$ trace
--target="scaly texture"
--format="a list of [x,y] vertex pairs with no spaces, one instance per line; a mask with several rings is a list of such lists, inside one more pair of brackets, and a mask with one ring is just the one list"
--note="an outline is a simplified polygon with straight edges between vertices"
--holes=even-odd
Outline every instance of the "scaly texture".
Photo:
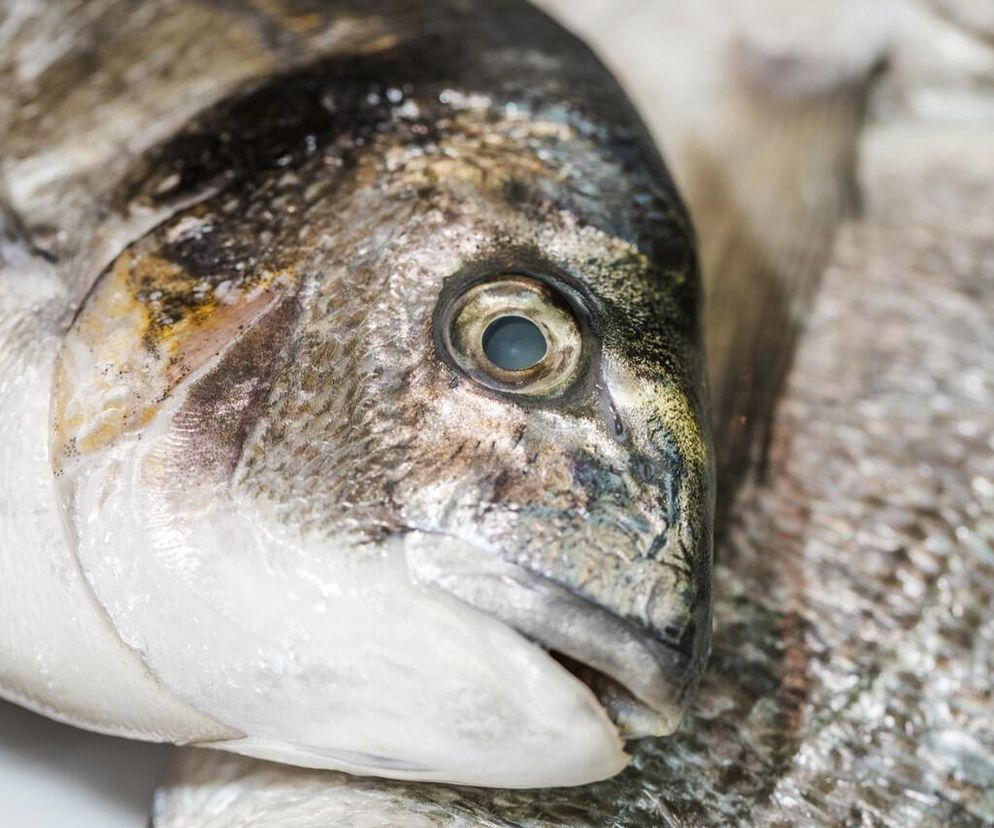
[[641,743],[631,767],[614,779],[581,789],[518,793],[398,785],[295,771],[201,752],[186,752],[157,800],[156,828],[364,825],[615,826],[793,825],[980,826],[994,822],[994,732],[991,691],[994,680],[994,441],[994,223],[989,208],[994,178],[991,131],[907,124],[874,129],[865,146],[866,216],[844,227],[775,423],[767,486],[749,486],[737,504],[728,545],[716,568],[716,628],[712,660],[691,719],[673,739]]
[[[30,635],[32,616],[78,619],[78,609],[31,580],[30,610],[8,602],[8,627],[29,625],[0,659],[0,692],[85,726],[222,747],[277,761],[407,779],[515,787],[578,784],[609,777],[627,764],[622,738],[674,731],[700,682],[710,641],[713,473],[698,315],[700,286],[693,229],[655,145],[621,88],[584,44],[524,0],[388,0],[329,4],[312,0],[96,2],[84,6],[11,3],[0,74],[16,81],[15,104],[0,107],[5,235],[17,234],[22,255],[48,262],[58,291],[38,312],[22,272],[4,268],[0,328],[15,327],[0,359],[36,369],[31,392],[5,406],[5,427],[24,436],[12,451],[40,488],[0,490],[11,583],[27,580],[39,561],[66,566],[82,600],[102,614],[101,642],[142,670],[159,698],[180,702],[212,723],[187,730],[171,716],[131,726],[128,692],[150,691],[139,681],[114,682],[118,704],[104,706],[94,689],[107,683],[83,637],[52,663],[53,681],[33,682],[33,656],[57,637],[58,622]],[[469,367],[459,361],[454,305],[479,290],[499,318],[516,315],[502,284],[531,284],[534,319],[549,325],[549,358],[502,387],[485,382],[501,370],[480,351]],[[29,502],[51,530],[43,555],[21,512]],[[39,356],[26,329],[49,333]]]

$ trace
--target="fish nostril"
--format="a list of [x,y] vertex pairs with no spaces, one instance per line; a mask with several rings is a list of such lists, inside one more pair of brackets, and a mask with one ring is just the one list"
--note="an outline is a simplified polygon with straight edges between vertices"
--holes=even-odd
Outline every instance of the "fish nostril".
[[482,336],[482,349],[487,358],[498,368],[509,371],[525,370],[535,365],[544,358],[548,350],[547,342],[540,328],[533,321],[521,316],[508,315],[497,318],[487,327]]

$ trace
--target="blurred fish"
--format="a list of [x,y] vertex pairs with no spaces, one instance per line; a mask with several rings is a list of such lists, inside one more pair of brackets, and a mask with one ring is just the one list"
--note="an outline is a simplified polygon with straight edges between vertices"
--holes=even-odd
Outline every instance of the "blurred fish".
[[67,722],[122,735],[208,745],[287,763],[407,779],[518,787],[573,785],[610,777],[629,761],[622,740],[674,731],[700,680],[710,644],[713,475],[698,315],[700,287],[692,226],[647,131],[617,83],[582,43],[524,2],[120,2],[8,3],[0,35],[4,83],[16,92],[0,111],[8,238],[0,287],[0,427],[2,431],[0,693]]

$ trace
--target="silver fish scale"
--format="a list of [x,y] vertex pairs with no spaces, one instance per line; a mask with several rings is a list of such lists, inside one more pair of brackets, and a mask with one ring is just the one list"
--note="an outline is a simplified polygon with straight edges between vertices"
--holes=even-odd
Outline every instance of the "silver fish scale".
[[[845,228],[778,415],[766,481],[741,493],[731,534],[716,564],[714,656],[692,716],[674,739],[639,743],[632,767],[615,779],[579,790],[516,792],[408,785],[286,768],[213,752],[188,750],[158,800],[156,826],[216,826],[232,826],[232,807],[245,807],[255,825],[356,825],[360,813],[393,814],[397,825],[547,826],[552,825],[982,825],[994,823],[994,725],[992,715],[994,568],[994,220],[991,215],[994,136],[922,130],[900,135],[896,130],[871,132],[866,168],[868,214]],[[338,823],[322,820],[322,798],[345,787],[354,804],[350,818]],[[168,97],[144,95],[132,103],[170,110],[169,125],[185,116]],[[188,72],[218,79],[217,64],[203,69],[191,61]],[[243,30],[232,28],[231,53],[238,52]],[[57,201],[43,192],[36,205],[43,211]],[[195,98],[184,105],[192,112],[203,104]],[[136,4],[101,5],[140,10]],[[26,132],[24,147],[38,140]]]
[[[759,700],[745,721],[757,727],[783,716],[785,766],[758,821],[866,825],[981,824],[994,819],[994,725],[991,719],[994,625],[987,611],[994,599],[994,368],[992,222],[981,206],[990,198],[991,160],[983,157],[981,140],[965,145],[936,127],[915,140],[895,129],[870,133],[867,220],[845,228],[780,413],[771,478],[778,480],[767,494],[750,494],[766,517],[744,514],[717,588],[743,594],[761,558],[774,556],[772,607],[794,621],[795,636],[784,638],[781,693]],[[773,549],[754,544],[764,535],[749,524],[769,522]]]
[[236,757],[188,751],[158,798],[156,827],[173,828],[194,801],[205,827],[230,825],[232,797],[263,822],[267,813],[287,819],[291,802],[307,802],[301,825],[346,825],[321,807],[337,791],[348,790],[354,816],[375,803],[376,813],[401,825],[491,826],[906,825],[979,826],[994,823],[994,617],[994,325],[994,219],[990,214],[993,137],[925,125],[921,128],[877,127],[865,143],[866,216],[844,227],[777,416],[767,479],[749,484],[739,498],[730,537],[717,562],[714,654],[692,717],[674,738],[638,743],[631,768],[615,778],[583,789],[519,792],[409,785],[288,769]]

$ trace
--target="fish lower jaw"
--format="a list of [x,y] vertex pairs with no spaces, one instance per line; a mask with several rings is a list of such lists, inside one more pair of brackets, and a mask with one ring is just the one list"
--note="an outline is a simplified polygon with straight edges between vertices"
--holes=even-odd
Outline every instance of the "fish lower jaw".
[[631,693],[625,686],[609,676],[588,665],[556,651],[549,651],[549,655],[566,670],[590,689],[616,727],[621,738],[625,740],[633,740],[670,735],[678,728],[683,715],[683,709],[679,707],[663,710],[654,709]]
[[[594,629],[583,630],[583,625],[567,624],[562,627],[544,627],[530,619],[521,624],[505,618],[511,626],[539,646],[565,671],[588,688],[617,730],[620,739],[629,740],[670,735],[679,727],[686,709],[685,679],[690,658],[641,635],[623,622],[597,609],[592,609],[590,620]],[[554,584],[551,589],[562,590],[565,601],[582,608],[589,603]],[[562,608],[557,607],[552,614],[559,616]],[[603,624],[608,629],[596,629]]]
[[462,540],[436,536],[421,548],[409,545],[407,558],[414,580],[443,590],[467,604],[498,619],[542,649],[565,672],[588,689],[622,738],[628,740],[672,734],[679,726],[689,700],[693,657],[656,639],[652,635],[554,581],[476,549]]

